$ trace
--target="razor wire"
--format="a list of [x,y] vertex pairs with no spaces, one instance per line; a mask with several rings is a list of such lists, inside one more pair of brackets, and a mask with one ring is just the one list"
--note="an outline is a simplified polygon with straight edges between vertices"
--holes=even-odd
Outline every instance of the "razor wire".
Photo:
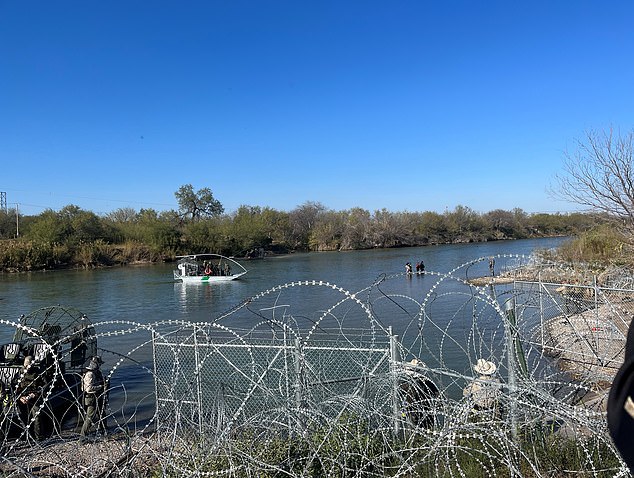
[[[532,256],[495,255],[497,275],[488,269],[489,256],[470,261],[446,273],[383,274],[362,290],[350,291],[338,284],[316,280],[291,282],[268,288],[207,322],[91,320],[109,387],[104,432],[81,442],[77,430],[85,412],[80,396],[73,396],[62,416],[54,415],[50,400],[60,389],[44,386],[35,408],[26,415],[16,410],[21,397],[6,386],[0,427],[2,476],[289,476],[437,477],[506,476],[630,476],[608,436],[604,407],[611,380],[623,359],[625,337],[632,315],[633,291],[624,287],[630,279],[613,277],[603,286],[589,274],[578,274],[567,266]],[[0,325],[22,331],[24,335],[38,340],[38,331],[6,319]],[[34,437],[34,426],[43,419],[50,425],[45,437]],[[54,379],[66,376],[57,355],[52,368]],[[134,338],[134,346],[123,350],[118,345],[119,337]],[[29,370],[12,368],[19,381]]]

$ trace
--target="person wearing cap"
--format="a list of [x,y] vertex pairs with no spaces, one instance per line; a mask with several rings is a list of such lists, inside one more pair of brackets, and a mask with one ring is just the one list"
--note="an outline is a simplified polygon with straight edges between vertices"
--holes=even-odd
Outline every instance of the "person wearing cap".
[[85,372],[82,378],[83,404],[85,409],[84,419],[80,434],[83,440],[95,427],[105,430],[105,424],[103,418],[103,413],[105,393],[105,381],[100,368],[103,362],[100,356],[93,356],[85,368]]
[[30,425],[29,430],[31,436],[37,440],[43,438],[44,432],[42,420],[42,416],[43,412],[40,408],[42,393],[45,383],[34,360],[33,356],[29,355],[24,358],[23,366],[20,373],[16,378],[14,385],[15,395],[17,399],[18,414],[25,427]]
[[493,362],[480,358],[472,368],[479,376],[472,381],[463,391],[463,396],[470,398],[473,403],[473,408],[477,410],[495,409],[497,404],[501,388],[501,384],[499,380],[495,375],[497,368]]

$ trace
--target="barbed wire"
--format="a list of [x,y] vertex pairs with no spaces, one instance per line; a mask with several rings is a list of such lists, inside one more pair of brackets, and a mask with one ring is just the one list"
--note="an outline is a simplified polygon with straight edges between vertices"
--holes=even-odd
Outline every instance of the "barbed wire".
[[[630,476],[609,438],[605,416],[605,402],[611,379],[620,363],[631,314],[632,290],[591,285],[557,282],[570,267],[530,256],[498,255],[467,262],[446,273],[382,274],[369,286],[355,292],[324,280],[295,281],[271,287],[227,310],[209,322],[166,321],[90,320],[98,353],[103,359],[109,394],[100,432],[84,438],[77,432],[87,410],[66,362],[80,345],[68,348],[64,337],[43,347],[53,359],[48,378],[35,405],[27,412],[18,405],[24,394],[13,387],[33,371],[1,356],[0,379],[15,374],[4,387],[0,425],[1,473],[5,476],[269,476],[435,476],[439,477],[494,476],[563,476],[580,473],[595,476]],[[45,341],[44,330],[1,319],[0,325],[20,331],[30,341]],[[53,410],[54,397],[72,388],[63,414]],[[627,277],[612,279],[609,284],[629,284]],[[57,306],[45,310],[52,317]]]

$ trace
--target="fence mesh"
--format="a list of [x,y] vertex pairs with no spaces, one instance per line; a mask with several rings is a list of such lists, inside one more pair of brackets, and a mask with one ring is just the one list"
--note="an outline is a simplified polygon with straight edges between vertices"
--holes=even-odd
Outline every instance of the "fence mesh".
[[224,328],[212,325],[185,326],[176,333],[155,336],[154,343],[158,412],[157,419],[160,427],[194,429],[203,435],[218,434],[233,427],[275,416],[277,421],[300,420],[300,416],[308,412],[333,420],[341,410],[332,405],[340,400],[366,399],[371,390],[378,389],[368,382],[385,382],[390,373],[390,337],[386,335],[378,338],[362,331],[348,331],[344,338],[340,330],[327,331],[322,329],[307,340],[294,331],[284,326],[228,333]]

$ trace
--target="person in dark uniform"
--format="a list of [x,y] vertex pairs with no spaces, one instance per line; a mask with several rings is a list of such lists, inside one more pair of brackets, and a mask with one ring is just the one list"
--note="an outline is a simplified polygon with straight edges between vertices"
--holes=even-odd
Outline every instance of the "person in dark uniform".
[[402,401],[402,413],[403,417],[408,419],[416,427],[427,428],[432,427],[435,421],[435,403],[439,397],[439,390],[435,383],[424,373],[426,366],[416,358],[404,364],[404,376],[406,380],[402,381],[399,386],[399,391]]
[[3,380],[0,380],[0,452],[1,452],[4,441],[8,433],[10,421],[6,416],[9,411],[11,396],[10,384],[5,383]]
[[103,362],[100,356],[93,356],[85,369],[82,379],[83,403],[85,410],[84,419],[80,434],[82,440],[96,428],[101,431],[105,431],[105,421],[103,415],[105,406],[106,384],[100,368]]
[[18,413],[20,420],[24,427],[29,427],[29,434],[38,441],[44,437],[43,420],[42,420],[44,412],[40,408],[44,386],[43,376],[39,373],[39,369],[34,362],[33,356],[29,355],[25,357],[21,373],[16,377],[16,381],[14,389],[17,400]]
[[634,355],[634,321],[631,321],[629,328],[625,346],[624,361],[614,378],[608,398],[607,409],[607,420],[610,433],[613,441],[630,471],[634,473]]

